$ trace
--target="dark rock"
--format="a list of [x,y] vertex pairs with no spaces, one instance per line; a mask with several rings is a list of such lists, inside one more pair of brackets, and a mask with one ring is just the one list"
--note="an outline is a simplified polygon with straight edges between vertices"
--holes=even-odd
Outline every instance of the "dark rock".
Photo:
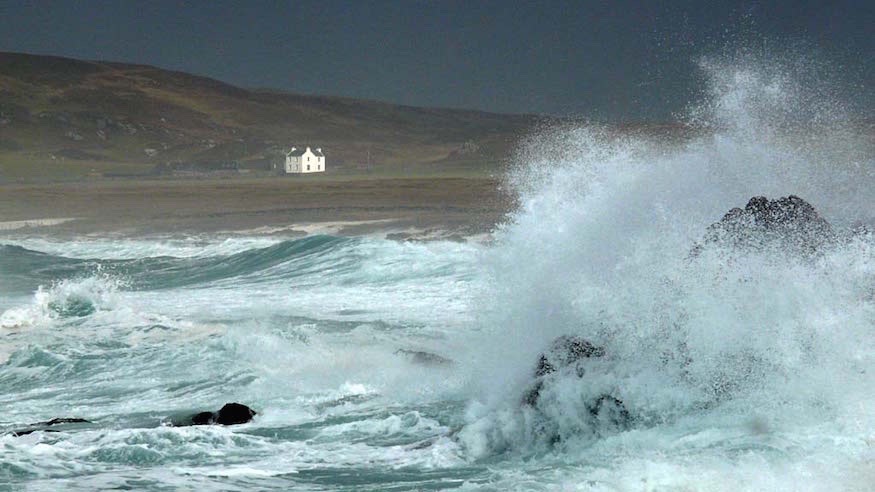
[[24,429],[9,431],[10,434],[16,437],[27,435],[38,431],[53,432],[57,432],[59,431],[49,427],[66,424],[82,424],[80,423],[90,424],[91,422],[85,419],[79,418],[55,418],[48,421],[35,423]]
[[44,428],[28,428],[30,429],[15,430],[8,433],[15,437],[19,437],[31,434],[38,431],[53,432],[58,432],[55,430]]
[[217,414],[215,422],[221,425],[235,425],[249,422],[257,413],[247,406],[237,403],[228,403],[221,408]]
[[215,423],[215,418],[216,414],[213,412],[202,412],[192,416],[191,421],[192,425],[209,425]]
[[441,366],[454,364],[451,360],[436,354],[424,351],[404,349],[399,349],[394,353],[396,354],[404,356],[412,363],[421,365],[434,366]]
[[179,426],[192,425],[235,425],[250,422],[257,413],[246,405],[235,403],[227,403],[217,412],[200,412],[190,417],[187,422],[177,423],[173,424]]
[[543,386],[544,382],[540,379],[539,379],[524,393],[522,401],[523,405],[534,407],[538,403]]
[[90,423],[88,420],[80,418],[55,418],[45,422],[36,425],[44,425],[49,426],[58,424],[69,423]]
[[630,419],[630,415],[622,401],[609,395],[603,395],[592,404],[587,404],[587,409],[592,417],[598,420],[603,421],[615,426],[621,426],[626,424]]
[[559,368],[568,366],[582,359],[593,357],[602,357],[606,353],[602,347],[596,347],[588,341],[580,337],[569,335],[563,335],[554,340],[548,350],[540,355],[534,376],[539,377],[554,372]]
[[[235,403],[227,403],[218,412],[201,412],[179,420],[175,419],[162,422],[161,425],[183,426],[202,425],[234,425],[250,422],[257,413],[246,405]],[[81,427],[74,424],[92,424],[88,420],[77,418],[56,418],[48,421],[32,424],[26,428],[8,432],[14,436],[23,436],[37,431],[58,432],[53,426],[59,426],[65,429],[72,427],[73,430]]]
[[[560,381],[565,381],[569,378],[578,378],[581,384],[586,384],[587,361],[604,358],[606,354],[606,350],[578,336],[564,335],[554,340],[546,351],[540,355],[533,375],[535,380],[524,394],[521,402],[523,406],[531,408],[543,415],[548,415],[540,407],[543,403],[541,397],[542,393]],[[585,412],[580,418],[589,421],[590,425],[601,430],[613,429],[617,430],[627,427],[631,421],[631,416],[622,400],[609,394],[602,394],[582,402]],[[536,430],[552,445],[560,444],[563,439],[557,429],[551,426],[548,420],[542,420]]]
[[774,248],[783,253],[787,253],[810,256],[836,241],[836,235],[829,223],[821,217],[812,205],[795,195],[772,200],[761,196],[751,198],[744,209],[734,207],[720,220],[709,227],[701,243],[693,248],[690,256],[696,256],[706,247],[716,244],[746,251],[757,251]]
[[[535,381],[525,393],[521,402],[525,405],[535,407],[539,401],[542,390],[555,377],[554,373],[570,367],[574,366],[573,374],[580,378],[585,377],[585,368],[578,363],[587,359],[604,357],[606,352],[603,347],[599,347],[580,337],[571,335],[563,335],[553,341],[547,351],[540,355],[534,373]],[[616,413],[628,417],[628,413],[623,406],[623,402],[609,395],[602,395],[599,399],[586,406],[592,415],[598,415],[604,406],[604,402],[609,401],[620,410]]]
[[585,372],[583,368],[575,363],[581,360],[593,357],[603,357],[605,352],[603,348],[594,346],[589,342],[577,336],[564,335],[553,341],[549,349],[540,355],[534,373],[535,381],[532,385],[524,394],[522,404],[535,407],[539,400],[541,392],[544,387],[545,381],[552,374],[571,365],[576,365],[575,370],[577,377],[583,377]]

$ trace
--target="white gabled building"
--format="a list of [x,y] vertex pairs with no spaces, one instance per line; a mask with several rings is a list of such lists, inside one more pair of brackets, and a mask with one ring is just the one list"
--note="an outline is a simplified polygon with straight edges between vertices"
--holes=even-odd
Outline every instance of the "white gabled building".
[[316,148],[312,150],[309,146],[302,148],[292,147],[289,151],[285,153],[285,164],[284,168],[286,173],[304,173],[325,172],[325,157],[320,148]]

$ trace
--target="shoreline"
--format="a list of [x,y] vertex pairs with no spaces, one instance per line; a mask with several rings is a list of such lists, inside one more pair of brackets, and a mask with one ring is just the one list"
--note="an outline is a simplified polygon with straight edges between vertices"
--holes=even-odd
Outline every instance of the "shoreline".
[[387,239],[406,240],[465,239],[489,234],[512,208],[513,199],[502,191],[498,180],[491,178],[455,178],[409,178],[313,180],[252,179],[248,180],[151,181],[143,180],[21,185],[0,185],[0,236],[47,236],[61,239],[86,236],[132,237],[213,234],[224,236],[282,236],[299,237],[314,234],[353,236],[383,234]]
[[78,219],[74,217],[72,218],[41,218],[0,222],[0,231],[6,231],[24,229],[29,229],[49,227],[76,220]]

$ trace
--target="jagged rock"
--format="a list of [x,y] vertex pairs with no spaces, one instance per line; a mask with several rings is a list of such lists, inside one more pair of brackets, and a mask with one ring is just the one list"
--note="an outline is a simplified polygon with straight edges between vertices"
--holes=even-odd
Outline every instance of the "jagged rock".
[[536,378],[554,372],[559,368],[568,366],[584,358],[597,357],[601,357],[605,355],[605,350],[601,347],[597,347],[581,337],[569,335],[563,335],[553,341],[547,352],[541,354],[539,358],[535,373]]
[[615,397],[608,395],[602,395],[593,403],[585,405],[592,418],[605,421],[615,425],[625,425],[630,419],[630,414],[621,400]]
[[[581,337],[570,335],[564,335],[555,339],[547,350],[539,356],[534,373],[535,381],[531,388],[525,393],[522,401],[524,405],[536,406],[538,402],[547,377],[557,371],[575,364],[582,359],[603,357],[605,353],[604,348],[595,346]],[[575,371],[578,377],[582,377],[584,372],[582,367],[577,366]]]
[[745,251],[759,251],[774,247],[780,252],[806,256],[810,256],[836,241],[836,235],[829,223],[821,217],[812,205],[795,195],[775,200],[770,200],[761,196],[751,198],[744,209],[734,207],[719,221],[709,226],[701,243],[692,248],[691,256],[697,256],[709,245],[719,245]]
[[[606,350],[578,336],[564,335],[554,340],[546,351],[539,356],[534,373],[535,381],[525,393],[522,400],[522,405],[538,410],[542,392],[563,378],[580,378],[580,384],[586,384],[585,375],[586,375],[585,362],[591,359],[599,359],[606,356]],[[584,401],[583,404],[589,419],[596,425],[604,425],[615,428],[622,428],[628,425],[631,417],[622,400],[608,394],[602,394],[588,401]],[[558,434],[548,435],[548,441],[555,445],[562,440]],[[546,430],[550,426],[544,426],[545,432],[552,432]]]

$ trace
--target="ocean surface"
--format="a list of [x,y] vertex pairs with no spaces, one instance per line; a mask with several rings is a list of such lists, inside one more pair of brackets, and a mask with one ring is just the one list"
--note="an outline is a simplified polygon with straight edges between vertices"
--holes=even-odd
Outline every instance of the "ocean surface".
[[[0,490],[442,490],[584,490],[603,491],[872,490],[875,486],[875,239],[865,228],[875,223],[875,163],[871,133],[859,132],[840,96],[792,72],[802,66],[752,60],[702,63],[707,83],[687,119],[705,130],[682,141],[617,135],[593,125],[546,129],[520,145],[518,163],[506,179],[521,203],[485,242],[397,242],[374,237],[311,236],[299,239],[235,235],[53,237],[47,234],[7,233],[0,245]],[[813,257],[800,258],[775,249],[740,252],[719,245],[698,256],[689,253],[711,223],[757,194],[776,199],[793,193],[810,202],[844,239]],[[606,355],[582,377],[570,374],[543,394],[537,408],[521,404],[540,355],[558,335],[578,335],[604,348]],[[252,422],[236,426],[172,427],[169,420],[238,401],[259,412]],[[623,427],[593,417],[586,404],[598,393],[621,399],[630,416]],[[15,437],[9,432],[57,417],[78,417],[91,421]]]

